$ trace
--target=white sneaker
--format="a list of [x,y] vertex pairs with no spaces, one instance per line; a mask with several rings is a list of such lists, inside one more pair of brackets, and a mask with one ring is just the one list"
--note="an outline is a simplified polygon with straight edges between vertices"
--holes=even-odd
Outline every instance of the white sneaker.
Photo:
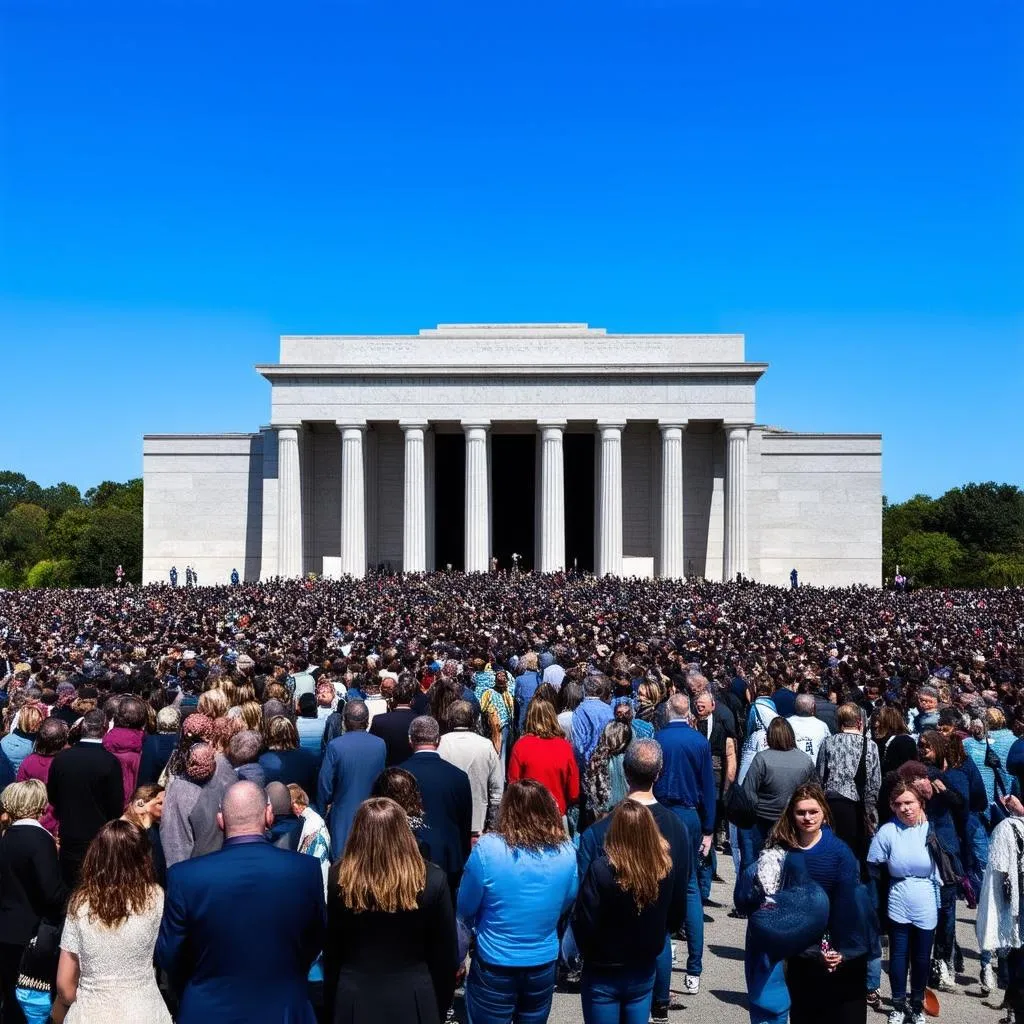
[[688,995],[698,995],[700,988],[700,977],[687,974],[684,977],[684,992]]
[[997,986],[995,971],[990,962],[981,968],[980,977],[980,984],[983,995],[989,995]]
[[907,1019],[911,1024],[926,1024],[926,1016],[923,1010],[912,1013]]
[[906,1017],[906,1011],[902,1008],[895,1007],[889,1011],[887,1018],[887,1024],[904,1024]]
[[940,991],[950,993],[955,993],[959,991],[953,974],[949,964],[941,960],[937,962],[937,987]]

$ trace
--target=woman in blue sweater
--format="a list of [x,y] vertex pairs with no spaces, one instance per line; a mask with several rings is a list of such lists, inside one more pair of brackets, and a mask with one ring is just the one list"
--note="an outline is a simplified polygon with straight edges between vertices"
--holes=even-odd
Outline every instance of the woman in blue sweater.
[[833,833],[831,814],[824,792],[817,784],[803,784],[794,791],[786,809],[770,833],[767,846],[802,852],[808,876],[824,890],[829,900],[829,928],[819,943],[786,960],[786,977],[791,999],[790,1024],[810,1024],[820,1020],[826,1011],[834,1024],[864,1024],[867,1011],[867,961],[877,953],[878,928],[866,889],[861,885],[859,863],[848,845]]
[[466,1008],[470,1024],[504,1024],[512,1020],[525,1024],[543,1024],[548,1020],[555,984],[559,940],[557,930],[559,919],[571,906],[578,890],[576,853],[565,832],[558,806],[546,787],[532,779],[509,784],[501,801],[496,830],[482,835],[468,859],[458,893],[457,915],[461,922],[476,934],[476,950],[465,986]]

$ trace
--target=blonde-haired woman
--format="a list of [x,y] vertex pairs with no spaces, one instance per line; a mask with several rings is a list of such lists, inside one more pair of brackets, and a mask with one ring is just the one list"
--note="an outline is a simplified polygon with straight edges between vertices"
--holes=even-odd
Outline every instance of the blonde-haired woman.
[[331,868],[328,883],[328,924],[324,950],[326,995],[331,1019],[359,1024],[438,1024],[444,1020],[454,992],[458,962],[456,930],[450,892],[444,871],[423,859],[402,807],[387,797],[368,798],[357,810],[341,860]]
[[657,959],[665,944],[665,935],[679,929],[685,916],[685,886],[675,886],[668,842],[661,834],[650,810],[638,801],[626,799],[613,810],[601,855],[592,861],[583,880],[574,911],[573,933],[584,960],[581,995],[585,1024],[647,1024],[650,1015]]
[[62,880],[54,839],[39,821],[48,806],[46,787],[37,779],[7,785],[0,799],[5,830],[0,841],[0,992],[4,1007],[4,1021],[20,1019],[15,993],[22,954],[43,920],[55,926],[62,916],[67,891]]

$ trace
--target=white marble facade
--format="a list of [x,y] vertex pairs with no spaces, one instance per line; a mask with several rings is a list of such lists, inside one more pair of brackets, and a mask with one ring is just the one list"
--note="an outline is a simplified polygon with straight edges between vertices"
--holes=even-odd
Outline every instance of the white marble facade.
[[[511,434],[535,439],[531,549],[522,562],[548,572],[566,567],[569,502],[579,511],[581,471],[587,478],[587,552],[597,573],[732,578],[739,574],[783,586],[795,566],[803,583],[822,585],[881,584],[881,437],[877,435],[796,434],[755,423],[755,387],[768,364],[745,361],[743,335],[614,335],[582,324],[440,325],[412,336],[282,336],[280,363],[256,367],[271,385],[271,423],[253,434],[145,436],[144,582],[167,580],[171,565],[196,567],[201,584],[227,582],[233,568],[246,580],[314,573],[362,575],[371,566],[420,571],[438,568],[439,538],[460,515],[461,562],[468,571],[487,571],[497,546],[495,503],[514,502],[513,515],[529,517],[520,492],[498,477],[495,439]],[[450,435],[462,437],[458,508],[446,502],[440,450],[451,451]],[[572,434],[590,437],[581,449]]]

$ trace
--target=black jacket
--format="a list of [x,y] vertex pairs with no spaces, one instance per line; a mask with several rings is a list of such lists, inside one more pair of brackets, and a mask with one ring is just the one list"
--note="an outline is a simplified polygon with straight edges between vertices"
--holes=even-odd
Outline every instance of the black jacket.
[[43,827],[29,823],[11,825],[0,841],[0,943],[19,945],[27,944],[43,918],[56,925],[62,917],[68,894],[60,873],[55,841]]
[[49,799],[59,823],[62,842],[86,844],[92,840],[104,824],[121,816],[124,809],[123,779],[121,766],[116,756],[103,748],[99,742],[84,741],[57,754],[53,759],[47,785]]
[[444,870],[454,893],[471,850],[472,808],[472,795],[468,777],[464,771],[444,760],[435,752],[418,752],[399,766],[414,775],[420,787],[426,823],[430,831],[430,844],[429,859]]
[[387,747],[386,760],[386,767],[397,766],[409,758],[412,752],[408,737],[409,726],[417,714],[410,707],[376,715],[371,723],[370,730],[371,734],[383,739]]
[[591,864],[583,881],[576,901],[573,919],[574,936],[588,969],[605,969],[639,967],[652,967],[665,945],[666,934],[678,928],[685,915],[685,889],[675,884],[674,869],[659,883],[658,896],[653,903],[639,911],[633,894],[623,890],[616,880],[615,872],[606,853],[602,852]]

